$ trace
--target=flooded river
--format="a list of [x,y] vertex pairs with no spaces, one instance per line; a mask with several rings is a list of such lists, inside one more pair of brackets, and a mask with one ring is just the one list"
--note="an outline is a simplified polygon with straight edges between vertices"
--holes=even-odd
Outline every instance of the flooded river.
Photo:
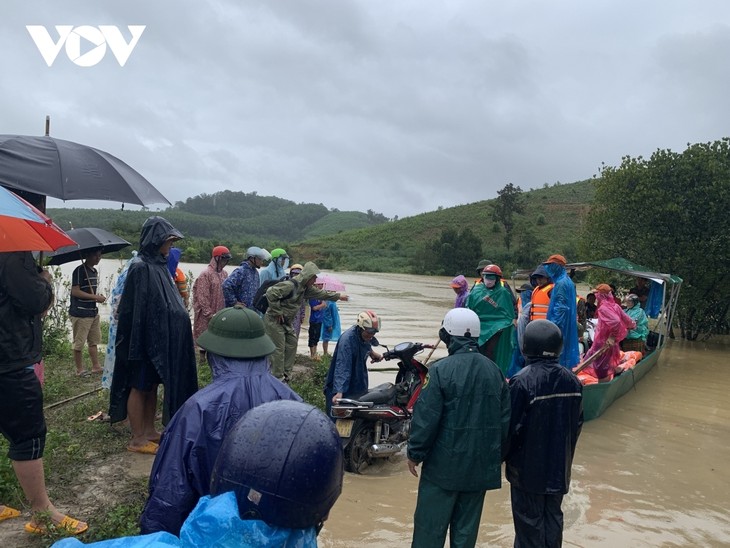
[[[576,451],[571,492],[564,499],[565,524],[564,545],[585,547],[646,546],[730,546],[730,383],[727,370],[728,347],[722,341],[708,344],[671,341],[664,351],[657,366],[637,385],[636,389],[617,401],[602,417],[585,424]],[[363,476],[346,474],[343,492],[320,536],[320,546],[327,548],[364,546],[389,547],[410,545],[418,480],[409,474],[403,457],[369,468]],[[345,283],[352,302],[339,303],[344,328],[352,324],[357,313],[366,307],[374,310],[382,317],[381,343],[389,346],[406,340],[435,343],[440,322],[454,300],[447,278],[346,272],[335,274]],[[512,546],[513,538],[508,485],[505,481],[501,490],[487,492],[477,546]],[[100,267],[102,280],[114,274],[120,262],[104,260]],[[393,379],[394,372],[371,373],[371,385]],[[204,265],[182,265],[185,270],[198,274]],[[445,356],[445,350],[439,346],[433,357]],[[300,351],[305,351],[306,339],[300,340]]]

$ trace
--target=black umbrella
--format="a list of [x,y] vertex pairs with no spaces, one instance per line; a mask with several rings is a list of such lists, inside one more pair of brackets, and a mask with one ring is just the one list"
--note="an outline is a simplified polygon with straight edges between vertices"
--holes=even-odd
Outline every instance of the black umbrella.
[[47,136],[32,136],[0,135],[0,184],[9,188],[21,190],[65,200],[103,200],[146,205],[170,202],[140,174],[121,160],[106,152],[84,145]]
[[63,247],[54,252],[47,254],[51,259],[48,264],[53,265],[60,265],[70,262],[77,261],[82,259],[82,252],[90,249],[101,248],[103,253],[110,253],[131,245],[130,243],[114,234],[99,228],[81,228],[77,229],[72,229],[66,232],[68,236],[78,244],[77,246],[71,246]]

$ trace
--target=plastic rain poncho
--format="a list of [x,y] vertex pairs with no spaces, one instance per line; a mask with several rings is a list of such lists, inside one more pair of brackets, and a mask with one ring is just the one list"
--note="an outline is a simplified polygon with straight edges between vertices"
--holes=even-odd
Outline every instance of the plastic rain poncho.
[[468,298],[469,292],[469,283],[463,275],[460,275],[451,280],[451,286],[456,292],[456,296],[454,304],[454,308],[459,308],[466,307],[466,303]]
[[572,369],[580,362],[579,349],[576,300],[576,287],[567,274],[563,266],[555,263],[547,263],[543,265],[554,285],[552,290],[546,319],[554,323],[560,328],[563,339],[563,348],[559,358],[559,364]]
[[300,397],[292,390],[270,374],[267,357],[249,359],[224,357],[209,351],[208,358],[214,380],[190,398],[170,421],[161,440],[150,475],[149,489],[150,495],[142,514],[140,522],[143,534],[162,530],[176,534],[185,520],[200,498],[210,493],[209,487],[214,463],[225,435],[247,411],[266,402],[281,400],[301,401]]
[[124,420],[127,415],[127,402],[130,390],[132,368],[128,363],[134,361],[146,361],[155,368],[164,386],[163,417],[170,418],[197,389],[197,375],[195,351],[189,314],[167,268],[167,258],[158,251],[169,236],[183,237],[168,221],[160,217],[150,217],[143,226],[140,238],[139,260],[130,265],[118,309],[118,318],[115,363],[110,394],[110,414],[112,423]]
[[111,292],[109,300],[111,311],[109,322],[108,340],[106,350],[104,366],[102,376],[102,387],[106,389],[111,389],[112,379],[116,354],[115,349],[117,325],[117,313],[119,304],[130,265],[137,260],[137,251],[132,251],[132,257],[125,264],[118,276],[114,287]]
[[605,352],[584,370],[599,379],[612,379],[616,367],[620,361],[620,342],[626,337],[628,330],[635,326],[634,322],[614,300],[613,294],[597,291],[596,296],[598,306],[596,316],[598,321],[593,336],[593,344],[585,356],[586,360],[603,348],[611,337],[613,341]]
[[630,330],[626,335],[626,339],[631,340],[641,340],[646,341],[649,331],[647,314],[637,303],[633,306],[626,310],[626,314],[635,322],[636,328]]
[[503,374],[506,374],[510,365],[512,356],[512,334],[515,317],[514,303],[510,291],[503,286],[498,278],[496,285],[490,289],[484,283],[478,284],[472,289],[467,300],[467,307],[475,312],[480,320],[480,335],[477,343],[482,346],[500,331],[502,332],[494,353],[494,361],[499,367]]
[[317,548],[317,533],[314,527],[303,529],[290,529],[271,526],[260,520],[240,520],[236,498],[234,492],[228,492],[215,497],[206,496],[202,498],[183,525],[179,537],[166,532],[161,532],[145,535],[106,540],[86,545],[76,538],[66,538],[55,543],[52,548],[81,548],[85,546],[96,548],[162,548],[166,547],[187,548]]

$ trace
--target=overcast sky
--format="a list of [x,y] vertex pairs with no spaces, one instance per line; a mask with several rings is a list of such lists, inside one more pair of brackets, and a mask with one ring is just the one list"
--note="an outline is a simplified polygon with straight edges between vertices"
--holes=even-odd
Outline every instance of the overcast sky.
[[[584,0],[546,2],[467,0],[143,0],[4,0],[0,17],[0,134],[43,134],[45,115],[51,115],[51,135],[105,149],[137,169],[173,203],[195,195],[229,189],[318,203],[343,210],[374,210],[392,218],[490,198],[508,182],[527,190],[558,181],[568,183],[592,177],[603,163],[616,166],[624,155],[648,156],[659,147],[682,152],[688,143],[714,141],[730,134],[730,109],[726,108],[730,89],[730,1]],[[117,26],[129,42],[128,24],[147,26],[122,68],[109,48],[96,66],[78,67],[63,48],[49,68],[25,26],[44,25],[55,42],[59,39],[54,25]],[[89,202],[67,202],[68,207],[89,207]],[[93,47],[82,38],[82,54]],[[49,208],[63,203],[50,199]]]

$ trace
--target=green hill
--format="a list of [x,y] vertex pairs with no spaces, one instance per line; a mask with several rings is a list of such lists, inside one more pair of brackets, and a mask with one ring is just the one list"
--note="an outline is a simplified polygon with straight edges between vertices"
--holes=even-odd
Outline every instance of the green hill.
[[475,254],[500,264],[508,270],[514,268],[531,268],[540,260],[553,253],[563,253],[571,260],[577,259],[579,234],[594,193],[592,179],[571,184],[559,184],[522,193],[525,207],[524,213],[516,216],[515,236],[508,252],[504,242],[504,228],[491,219],[496,200],[488,200],[439,210],[352,231],[308,239],[291,247],[296,256],[315,260],[321,267],[346,270],[412,272],[457,274],[459,269],[441,271],[429,262],[429,247],[438,240],[444,231],[470,229],[481,242],[481,248]]
[[[455,262],[465,254],[492,260],[508,271],[513,268],[530,268],[549,254],[561,252],[571,260],[578,258],[578,236],[594,194],[593,181],[588,180],[570,184],[558,184],[523,192],[524,213],[516,215],[512,241],[509,251],[504,242],[505,228],[492,220],[497,199],[475,202],[391,221],[371,210],[367,212],[329,210],[322,204],[301,204],[271,196],[259,196],[255,193],[225,191],[210,195],[202,194],[159,212],[100,209],[49,209],[48,214],[63,228],[92,226],[108,229],[136,245],[144,219],[153,214],[163,215],[187,237],[180,244],[185,262],[207,262],[211,247],[220,244],[229,245],[237,260],[248,246],[285,247],[296,261],[315,260],[323,268],[350,270],[410,272],[452,274],[451,266],[440,264],[435,255],[446,256],[451,230],[469,244],[465,251],[454,244]],[[453,273],[466,270],[455,265]]]

